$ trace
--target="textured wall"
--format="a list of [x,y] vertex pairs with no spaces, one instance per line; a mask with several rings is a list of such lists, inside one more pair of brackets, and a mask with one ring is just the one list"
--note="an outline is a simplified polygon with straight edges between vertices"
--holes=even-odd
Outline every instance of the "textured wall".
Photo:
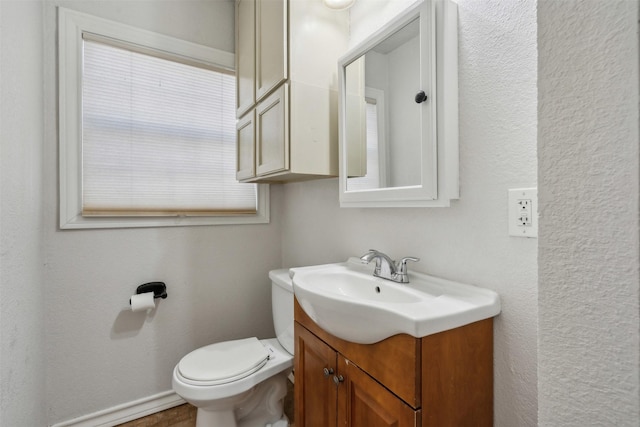
[[638,146],[638,83],[638,2],[629,0],[607,1],[568,1],[540,0],[538,9],[539,75],[539,198],[541,207],[539,261],[539,419],[542,426],[577,426],[594,425],[637,426],[640,418],[639,373],[639,353]]
[[[283,259],[286,266],[333,262],[360,255],[370,248],[379,249],[395,257],[415,254],[422,261],[409,267],[416,270],[493,289],[500,294],[504,310],[495,323],[495,426],[535,426],[537,418],[536,357],[537,327],[537,240],[509,237],[507,223],[507,189],[536,185],[536,57],[536,1],[513,1],[459,0],[460,169],[461,198],[449,208],[401,209],[340,209],[338,203],[338,181],[330,180],[285,185],[283,216]],[[351,10],[352,44],[411,2],[403,1],[367,0],[358,2]]]
[[44,387],[45,375],[43,328],[42,259],[42,184],[42,145],[43,141],[42,120],[42,9],[40,3],[27,1],[0,1],[0,314],[0,426],[42,426],[46,424]]
[[[56,4],[233,52],[233,1],[75,1],[45,2],[44,82],[45,145],[44,150],[44,212],[46,331],[48,422],[55,423],[170,390],[172,369],[182,356],[197,347],[217,341],[256,335],[262,338],[273,336],[268,271],[281,265],[279,209],[283,192],[278,186],[272,189],[272,223],[264,225],[188,227],[139,229],[58,231],[57,222],[56,46]],[[138,285],[150,280],[164,280],[168,286],[168,299],[160,301],[155,312],[150,315],[126,311],[129,297]]]

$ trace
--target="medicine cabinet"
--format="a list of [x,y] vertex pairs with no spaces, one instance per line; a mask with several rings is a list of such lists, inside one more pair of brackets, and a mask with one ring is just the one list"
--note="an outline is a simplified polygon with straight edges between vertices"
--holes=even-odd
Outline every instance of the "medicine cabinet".
[[457,76],[457,5],[449,0],[424,0],[411,7],[381,28],[339,59],[340,109],[339,113],[340,165],[340,203],[342,207],[436,207],[449,206],[450,200],[459,198],[458,181],[458,99]]

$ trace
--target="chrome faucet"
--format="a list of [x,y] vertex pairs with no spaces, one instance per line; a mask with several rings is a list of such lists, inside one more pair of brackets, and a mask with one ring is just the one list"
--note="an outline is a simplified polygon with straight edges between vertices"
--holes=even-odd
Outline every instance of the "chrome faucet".
[[420,258],[410,257],[404,257],[397,263],[385,254],[374,249],[370,249],[368,252],[360,257],[363,263],[367,264],[375,259],[376,261],[376,265],[374,271],[374,276],[400,283],[409,283],[409,280],[407,272],[407,261],[417,262]]

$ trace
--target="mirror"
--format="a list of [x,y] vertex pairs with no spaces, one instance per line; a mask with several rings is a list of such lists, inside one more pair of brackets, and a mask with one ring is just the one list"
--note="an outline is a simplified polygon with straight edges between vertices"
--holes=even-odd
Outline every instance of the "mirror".
[[[438,142],[440,121],[436,117],[439,82],[436,77],[436,4],[444,0],[427,0],[418,3],[394,19],[349,52],[339,62],[340,96],[340,206],[423,206],[449,204],[446,197],[439,199],[438,188],[444,189],[444,182],[439,183],[439,159]],[[457,65],[456,61],[455,126],[457,147]],[[457,162],[454,169],[457,175]]]
[[[345,67],[346,81],[346,122],[348,139],[346,144],[347,170],[347,191],[368,190],[382,188],[416,186],[421,184],[420,142],[421,136],[420,116],[424,94],[420,80],[420,60],[419,20],[417,18],[372,48],[363,55]],[[417,92],[422,94],[419,104],[415,99]]]

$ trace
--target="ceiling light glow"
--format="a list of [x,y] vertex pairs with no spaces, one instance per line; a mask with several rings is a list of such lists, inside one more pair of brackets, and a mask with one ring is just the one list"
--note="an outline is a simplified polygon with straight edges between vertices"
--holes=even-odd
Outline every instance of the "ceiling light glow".
[[347,9],[352,6],[355,2],[355,0],[323,0],[324,4],[328,7],[332,9],[340,10]]

